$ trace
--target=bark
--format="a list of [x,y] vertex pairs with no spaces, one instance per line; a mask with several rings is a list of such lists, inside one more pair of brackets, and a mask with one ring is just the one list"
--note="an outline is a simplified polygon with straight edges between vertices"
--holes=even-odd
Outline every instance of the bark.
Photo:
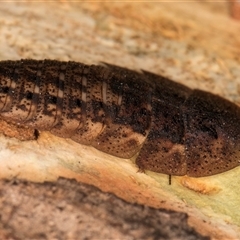
[[118,198],[112,194],[102,192],[95,187],[77,182],[73,180],[59,179],[57,182],[40,184],[17,180],[5,181],[0,181],[0,209],[4,209],[0,215],[0,238],[3,239],[187,239],[191,240],[198,239],[210,239],[200,235],[191,227],[187,223],[187,214],[174,212],[161,209],[155,209],[142,205],[128,203]]

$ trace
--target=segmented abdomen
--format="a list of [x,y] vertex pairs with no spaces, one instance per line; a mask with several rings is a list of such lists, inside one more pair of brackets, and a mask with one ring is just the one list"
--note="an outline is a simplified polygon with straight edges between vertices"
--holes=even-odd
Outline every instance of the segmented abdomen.
[[91,145],[100,150],[118,157],[129,158],[138,154],[136,162],[141,169],[146,169],[171,175],[207,176],[228,170],[239,165],[240,131],[238,124],[240,117],[240,112],[237,106],[224,99],[212,94],[198,90],[192,90],[182,85],[145,71],[140,73],[126,69],[106,64],[102,66],[89,65],[73,62],[63,62],[47,60],[40,61],[34,60],[22,60],[20,61],[0,61],[0,114],[3,119],[17,124],[24,125],[40,130],[47,130],[58,136],[65,138],[70,138],[79,143]]

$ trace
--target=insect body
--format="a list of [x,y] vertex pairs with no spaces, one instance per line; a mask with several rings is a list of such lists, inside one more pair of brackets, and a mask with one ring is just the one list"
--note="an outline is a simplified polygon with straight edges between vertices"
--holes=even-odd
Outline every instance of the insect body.
[[35,60],[23,60],[19,61],[0,61],[0,117],[6,121],[39,130],[45,130],[64,138],[70,138],[79,143],[92,146],[102,151],[115,156],[125,158],[130,158],[136,155],[136,163],[140,169],[153,171],[170,175],[186,175],[196,177],[208,176],[229,170],[239,165],[240,161],[240,110],[236,105],[218,96],[199,90],[194,90],[157,75],[144,71],[140,73],[111,65],[106,64],[102,66],[85,64],[73,62],[63,62],[48,60],[39,61]]

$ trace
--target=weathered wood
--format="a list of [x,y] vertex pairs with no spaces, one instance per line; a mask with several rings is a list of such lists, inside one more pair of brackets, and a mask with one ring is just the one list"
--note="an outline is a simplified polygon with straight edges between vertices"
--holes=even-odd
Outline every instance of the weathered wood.
[[[75,61],[89,64],[103,62],[108,62],[135,70],[143,69],[161,75],[188,86],[193,89],[197,88],[206,91],[210,91],[238,104],[240,103],[239,86],[240,82],[239,57],[239,25],[237,21],[231,19],[225,2],[200,1],[182,2],[163,2],[156,4],[135,2],[115,3],[71,3],[66,1],[52,3],[21,2],[2,2],[0,9],[0,41],[1,45],[0,60],[17,60],[22,58],[41,59],[56,59],[62,61]],[[60,176],[73,179],[93,185],[106,192],[110,192],[129,202],[137,202],[146,206],[169,209],[188,213],[188,224],[205,236],[210,235],[214,239],[240,239],[239,211],[235,207],[240,205],[238,189],[240,184],[239,174],[239,167],[225,173],[203,178],[172,177],[172,186],[168,185],[168,176],[147,171],[143,174],[138,172],[136,166],[128,159],[119,159],[90,147],[78,144],[73,141],[55,137],[48,132],[42,132],[36,142],[33,132],[28,129],[23,129],[1,120],[0,151],[0,178],[12,179],[17,178],[35,182],[56,181]],[[8,208],[2,207],[1,214],[8,216]],[[27,215],[23,205],[19,205],[18,210]],[[15,235],[22,230],[19,223],[15,229]],[[28,141],[20,141],[15,139],[28,139]],[[112,227],[106,224],[105,229]],[[20,186],[15,188],[20,192]],[[65,224],[59,223],[63,228]],[[47,202],[41,201],[46,206]]]
[[[1,213],[0,230],[0,239],[7,239],[91,239],[170,239],[210,239],[199,234],[191,227],[187,223],[188,219],[187,214],[153,208],[141,205],[128,203],[111,194],[104,193],[92,186],[65,179],[60,179],[54,183],[36,184],[18,180],[6,181],[0,181],[0,209],[5,209],[4,214]],[[21,227],[19,229],[19,223],[21,223]]]

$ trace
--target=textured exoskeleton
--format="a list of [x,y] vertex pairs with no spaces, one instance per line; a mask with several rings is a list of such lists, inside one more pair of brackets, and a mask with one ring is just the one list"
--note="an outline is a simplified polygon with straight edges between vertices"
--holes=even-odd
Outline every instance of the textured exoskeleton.
[[196,177],[208,176],[229,170],[239,165],[240,143],[240,110],[236,105],[216,95],[199,90],[194,90],[165,78],[145,71],[137,72],[108,64],[98,65],[89,65],[73,62],[63,62],[48,60],[39,61],[35,60],[23,60],[19,61],[0,61],[0,116],[5,121],[39,130],[48,131],[60,137],[69,138],[79,143],[92,146],[106,153],[123,158],[130,158],[136,155],[136,163],[141,170],[149,170],[170,175],[186,175]]

